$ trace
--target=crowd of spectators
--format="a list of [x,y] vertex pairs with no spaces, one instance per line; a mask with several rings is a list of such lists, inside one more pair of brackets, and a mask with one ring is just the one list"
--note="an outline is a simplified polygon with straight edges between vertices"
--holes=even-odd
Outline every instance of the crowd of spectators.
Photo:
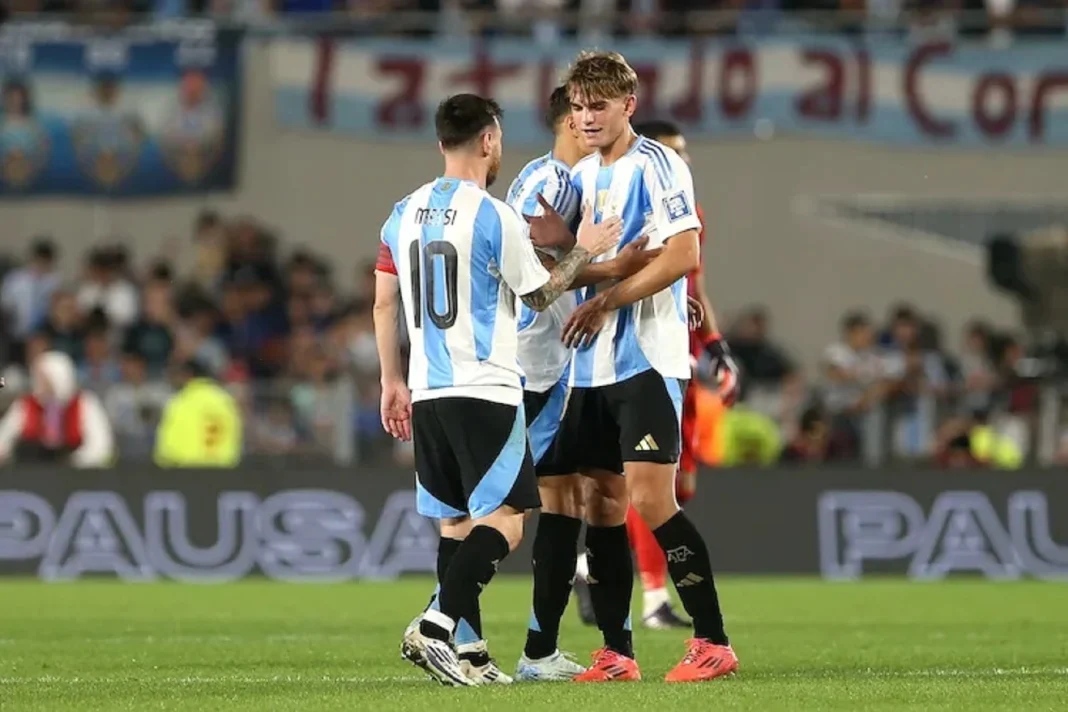
[[1066,24],[1064,0],[107,0],[15,0],[2,6],[13,16],[60,12],[69,17],[126,21],[147,17],[166,19],[188,16],[206,16],[237,22],[258,22],[289,18],[315,22],[331,12],[352,29],[422,35],[449,33],[532,34],[550,40],[573,33],[628,35],[696,35],[769,32],[781,27],[796,30],[830,29],[851,32],[904,30],[916,34],[953,34],[1007,36],[1014,34],[1064,35]]
[[194,361],[233,392],[244,409],[246,449],[262,453],[334,453],[346,438],[364,435],[372,447],[380,440],[377,413],[377,356],[370,313],[373,283],[373,263],[361,267],[352,292],[341,292],[327,263],[300,248],[285,256],[269,231],[251,219],[226,220],[214,213],[204,213],[197,222],[191,239],[195,265],[188,275],[178,276],[170,259],[160,256],[140,266],[122,243],[103,244],[86,255],[80,275],[65,281],[57,267],[58,247],[48,238],[37,239],[24,260],[9,260],[0,288],[4,374],[10,395],[28,387],[28,364],[43,351],[58,350],[74,358],[82,386],[100,393],[114,425],[120,451],[126,456],[151,453],[152,436],[163,405],[172,392],[170,373],[176,365]]
[[[197,219],[190,238],[192,269],[180,276],[166,255],[139,263],[120,241],[92,249],[75,280],[64,279],[57,267],[59,247],[47,238],[38,238],[24,257],[11,256],[0,278],[2,360],[9,395],[28,388],[27,364],[46,349],[64,352],[76,362],[81,386],[99,394],[111,419],[122,457],[149,457],[161,410],[173,392],[171,374],[176,365],[194,362],[235,395],[243,413],[246,452],[271,455],[352,452],[362,461],[411,456],[385,437],[378,420],[378,363],[370,308],[373,297],[373,262],[359,264],[355,275],[336,274],[326,262],[303,248],[286,253],[270,230],[254,221],[205,212]],[[801,369],[787,347],[774,341],[768,314],[759,306],[720,318],[730,324],[727,335],[744,375],[740,410],[775,424],[782,460],[854,462],[867,459],[874,437],[884,460],[954,463],[983,459],[973,440],[988,431],[1008,449],[1003,463],[1018,463],[1032,452],[1040,388],[1020,341],[977,320],[968,327],[957,350],[944,343],[935,324],[909,304],[895,307],[881,325],[860,310],[843,315],[839,338],[827,347],[818,366]],[[338,288],[343,281],[356,286],[348,291]]]

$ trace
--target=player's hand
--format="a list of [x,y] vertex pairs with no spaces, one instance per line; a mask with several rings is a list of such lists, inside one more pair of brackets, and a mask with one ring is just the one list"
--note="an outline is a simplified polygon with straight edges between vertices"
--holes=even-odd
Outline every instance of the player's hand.
[[412,413],[411,394],[406,384],[401,381],[391,381],[382,383],[381,406],[381,420],[384,428],[392,437],[406,442],[411,440],[411,419]]
[[593,207],[588,205],[583,208],[583,217],[578,229],[576,240],[578,245],[584,248],[593,257],[603,254],[617,245],[622,235],[622,221],[617,215],[595,224],[593,220]]
[[575,237],[562,217],[540,193],[535,196],[543,211],[542,215],[535,216],[523,215],[530,227],[530,238],[533,245],[539,248],[554,248],[569,251],[575,245]]
[[726,342],[722,337],[718,335],[706,343],[705,349],[710,358],[710,366],[715,382],[717,393],[725,406],[733,405],[738,396],[740,383],[740,370]]
[[663,252],[664,248],[660,247],[651,249],[644,249],[648,242],[648,236],[642,236],[622,247],[612,262],[616,268],[618,278],[624,279],[638,272]]
[[561,337],[564,344],[569,347],[590,346],[603,326],[608,313],[606,295],[602,293],[581,304],[572,313],[563,328]]
[[691,331],[698,330],[704,324],[705,314],[703,304],[698,300],[688,295],[687,300],[687,306],[689,327]]

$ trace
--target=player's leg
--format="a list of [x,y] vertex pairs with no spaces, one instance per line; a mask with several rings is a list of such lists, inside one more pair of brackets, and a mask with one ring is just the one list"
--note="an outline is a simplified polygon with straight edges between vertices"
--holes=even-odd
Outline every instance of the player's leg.
[[440,401],[432,400],[413,404],[412,431],[417,480],[416,485],[417,511],[424,516],[438,520],[441,524],[442,539],[439,545],[437,566],[439,585],[427,608],[405,632],[402,644],[402,657],[427,671],[433,678],[446,685],[463,686],[474,684],[465,675],[456,652],[448,638],[442,640],[425,636],[422,623],[440,607],[440,589],[447,571],[471,528],[461,469],[443,424],[443,415],[447,418],[450,414],[440,412]]
[[558,649],[559,627],[570,596],[576,565],[578,542],[584,515],[582,477],[574,473],[575,466],[570,458],[563,424],[570,399],[566,382],[562,381],[545,393],[526,393],[524,399],[528,424],[528,431],[542,505],[532,550],[533,599],[525,646],[516,668],[516,679],[527,681],[570,680],[586,669],[562,654]]
[[[466,398],[447,399],[448,418],[442,421],[461,467],[466,504],[472,520],[471,531],[452,558],[441,584],[438,609],[427,612],[419,629],[423,636],[447,642],[461,619],[472,620],[479,610],[479,596],[496,572],[498,565],[521,541],[525,512],[538,507],[540,503],[527,436],[523,405],[512,406]],[[467,650],[458,647],[465,675],[477,684],[511,681],[495,665],[483,648]]]
[[694,634],[689,651],[681,663],[666,676],[667,681],[694,681],[714,678],[734,672],[738,663],[726,635],[708,551],[703,538],[678,505],[675,494],[676,467],[681,447],[680,424],[684,384],[674,379],[665,379],[654,371],[649,370],[613,387],[612,400],[621,421],[621,444],[629,496],[635,508],[650,527],[666,555],[669,573],[686,611],[693,618]]

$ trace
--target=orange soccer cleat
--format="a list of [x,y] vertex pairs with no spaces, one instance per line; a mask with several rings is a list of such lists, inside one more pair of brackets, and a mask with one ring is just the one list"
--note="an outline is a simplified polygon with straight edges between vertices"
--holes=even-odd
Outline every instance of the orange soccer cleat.
[[593,662],[587,670],[574,678],[574,682],[601,682],[624,681],[637,681],[641,679],[640,671],[635,660],[603,647],[592,654]]
[[666,675],[665,682],[695,682],[709,680],[734,674],[738,670],[739,662],[737,657],[730,645],[717,645],[706,639],[695,638],[688,641],[689,649],[682,661]]

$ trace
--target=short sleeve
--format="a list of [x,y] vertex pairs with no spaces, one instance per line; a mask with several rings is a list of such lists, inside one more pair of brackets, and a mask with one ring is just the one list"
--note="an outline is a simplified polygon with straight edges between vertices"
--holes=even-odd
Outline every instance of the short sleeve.
[[489,207],[496,213],[499,233],[500,257],[498,266],[501,278],[516,294],[521,296],[532,293],[549,281],[550,276],[538,257],[532,244],[527,237],[524,221],[515,210],[503,203],[497,203],[487,200],[484,205]]
[[702,226],[697,213],[692,177],[688,165],[674,152],[656,143],[649,143],[644,151],[649,161],[645,169],[645,180],[651,203],[653,230],[650,241],[656,245],[662,244],[675,235],[692,230],[700,232]]
[[578,194],[572,185],[569,174],[559,170],[554,170],[537,183],[520,205],[513,206],[523,215],[534,217],[543,214],[544,210],[537,198],[539,194],[550,204],[557,213],[564,216],[572,215],[576,210],[578,203]]
[[397,275],[395,252],[399,243],[399,232],[400,220],[406,200],[395,206],[390,216],[382,226],[380,234],[380,243],[376,260],[376,271]]

